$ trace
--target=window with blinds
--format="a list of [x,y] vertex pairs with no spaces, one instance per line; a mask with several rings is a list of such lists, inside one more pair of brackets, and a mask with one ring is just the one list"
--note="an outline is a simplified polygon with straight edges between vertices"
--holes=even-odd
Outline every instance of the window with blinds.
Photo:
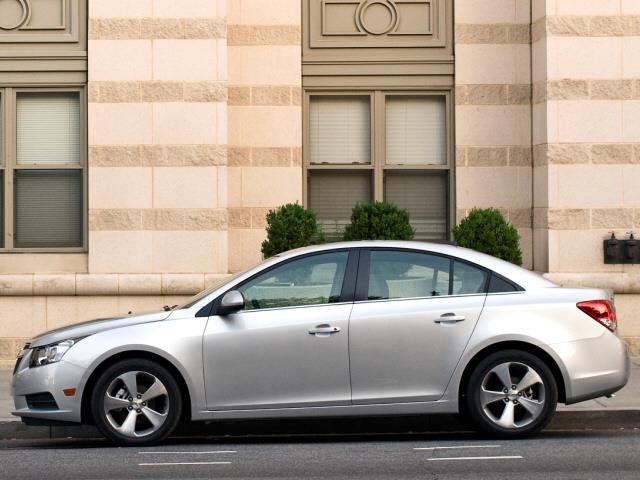
[[418,240],[448,240],[451,211],[449,199],[451,179],[450,145],[448,139],[448,92],[388,92],[377,90],[336,95],[308,92],[307,115],[308,142],[305,149],[305,161],[307,184],[307,203],[316,213],[328,239],[338,240],[349,221],[354,204],[374,201],[387,201],[407,210]]
[[310,155],[312,164],[366,164],[371,163],[371,128],[370,123],[371,113],[369,96],[348,97],[344,96],[318,96],[311,99],[309,109]]
[[387,171],[385,175],[384,194],[386,200],[406,210],[409,214],[412,226],[415,228],[415,240],[447,240],[447,227],[447,176],[440,173],[413,171]]
[[5,154],[0,163],[0,199],[7,201],[0,210],[1,248],[18,249],[82,248],[84,241],[83,227],[84,221],[84,142],[82,138],[82,89],[40,90],[8,87],[0,90],[0,98],[5,114],[0,117],[11,121],[13,134],[9,139],[0,127],[0,151]]
[[82,192],[80,171],[76,170],[20,170],[15,173],[15,246],[24,248],[45,247],[70,247],[82,245],[82,211],[81,204]]
[[359,203],[366,203],[371,201],[372,181],[370,171],[320,171],[309,172],[309,206],[316,214],[323,231],[328,240],[332,241],[339,240],[344,229],[350,222],[352,208]]
[[80,164],[80,111],[78,94],[74,92],[62,92],[60,93],[18,93],[17,100],[16,156],[18,165],[36,164],[41,165],[64,164]]
[[432,165],[443,165],[447,163],[446,120],[446,106],[444,97],[415,97],[389,96],[386,100],[386,164],[411,165],[427,164]]

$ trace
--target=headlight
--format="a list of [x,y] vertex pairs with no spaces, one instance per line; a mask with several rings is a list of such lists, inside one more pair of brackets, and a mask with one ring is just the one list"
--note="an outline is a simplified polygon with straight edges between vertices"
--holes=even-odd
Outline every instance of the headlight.
[[31,354],[29,365],[31,367],[35,367],[54,363],[60,361],[66,352],[76,343],[83,338],[77,338],[75,339],[70,339],[62,341],[58,343],[48,345],[34,348]]

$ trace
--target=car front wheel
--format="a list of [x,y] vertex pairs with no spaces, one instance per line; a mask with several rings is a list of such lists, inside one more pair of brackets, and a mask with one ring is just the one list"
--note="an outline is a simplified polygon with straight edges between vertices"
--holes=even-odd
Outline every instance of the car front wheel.
[[557,401],[557,386],[553,375],[545,363],[535,356],[527,352],[515,350],[508,350],[495,353],[482,360],[472,371],[466,393],[468,411],[474,423],[480,430],[502,438],[517,438],[533,434],[547,425],[556,409]]
[[182,401],[177,383],[169,371],[157,363],[144,359],[129,359],[118,362],[99,375],[92,393],[91,404],[93,417],[98,428],[106,437],[118,444],[127,445],[150,445],[165,439],[175,428],[181,416]]

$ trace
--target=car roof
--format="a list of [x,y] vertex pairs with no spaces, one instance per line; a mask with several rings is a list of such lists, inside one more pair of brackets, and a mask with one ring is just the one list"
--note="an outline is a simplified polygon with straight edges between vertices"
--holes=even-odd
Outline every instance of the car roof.
[[526,289],[556,287],[557,285],[536,273],[492,256],[469,249],[444,243],[438,243],[414,241],[377,240],[340,242],[304,247],[277,254],[278,259],[286,259],[309,253],[343,249],[362,248],[384,248],[420,250],[455,257],[477,264],[495,272],[504,277],[511,280]]

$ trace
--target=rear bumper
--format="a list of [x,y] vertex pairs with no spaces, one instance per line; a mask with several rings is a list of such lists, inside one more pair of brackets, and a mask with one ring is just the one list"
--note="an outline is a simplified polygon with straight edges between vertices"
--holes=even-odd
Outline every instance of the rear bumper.
[[614,393],[624,387],[629,379],[630,371],[630,361],[626,344],[615,335],[606,330],[600,337],[550,345],[564,364],[565,372],[566,405],[600,397]]

